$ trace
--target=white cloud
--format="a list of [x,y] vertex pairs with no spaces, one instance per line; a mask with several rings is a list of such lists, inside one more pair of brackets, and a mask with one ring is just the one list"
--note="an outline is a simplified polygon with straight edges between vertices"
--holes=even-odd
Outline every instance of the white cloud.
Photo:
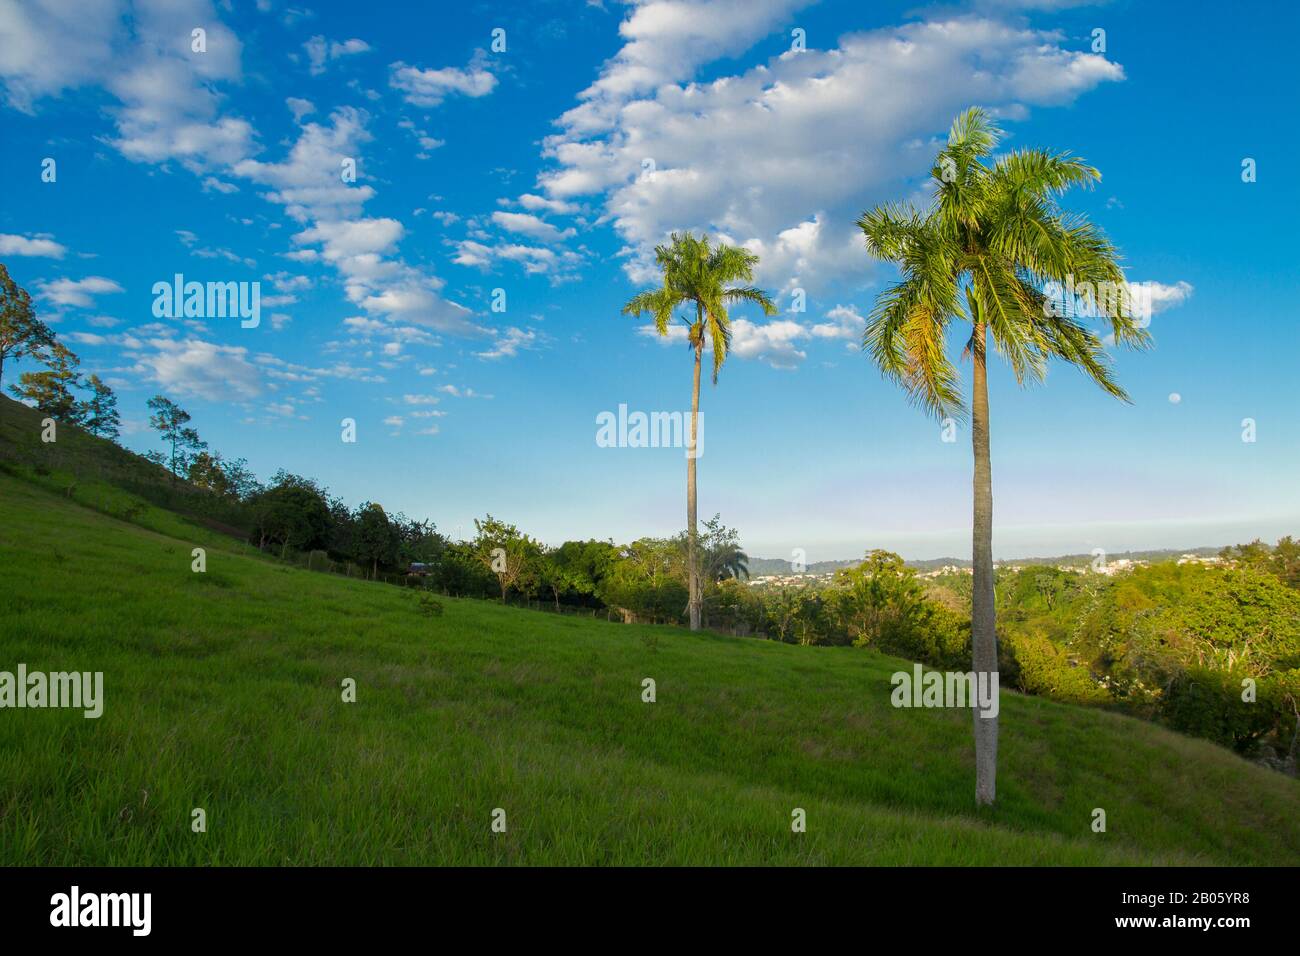
[[347,56],[368,52],[371,48],[365,41],[355,38],[344,41],[327,41],[323,35],[312,36],[303,46],[309,59],[309,72],[314,76],[325,72],[327,62]]
[[813,337],[856,341],[861,340],[867,321],[851,306],[838,305],[826,313],[827,322],[816,324],[810,330]]
[[490,349],[475,354],[480,358],[491,360],[516,356],[520,350],[527,350],[534,347],[538,339],[537,333],[531,330],[525,330],[515,327],[510,327],[503,333],[499,335],[496,341]]
[[591,132],[608,128],[627,99],[653,90],[662,85],[690,80],[700,66],[723,56],[740,54],[782,24],[792,13],[810,4],[813,0],[644,0],[635,4],[618,29],[626,44],[603,66],[600,78],[578,96],[583,104],[566,113],[560,122],[572,131]]
[[492,213],[492,222],[503,229],[549,244],[554,244],[577,235],[573,227],[562,230],[532,214],[497,211]]
[[[173,3],[136,2],[130,6],[132,29],[130,49],[121,50],[103,83],[121,102],[112,111],[117,121],[118,137],[111,143],[130,160],[157,163],[175,160],[196,173],[217,166],[229,166],[255,151],[253,126],[241,118],[220,114],[221,98],[215,84],[240,80],[241,43],[232,31],[221,23],[208,0],[179,0]],[[206,31],[206,50],[200,53],[191,49],[190,36],[197,23]]]
[[273,188],[266,198],[285,205],[290,215],[307,226],[291,238],[295,245],[309,247],[287,253],[286,257],[303,263],[321,260],[331,263],[342,275],[346,297],[352,304],[395,323],[428,327],[457,335],[476,336],[484,333],[473,321],[473,311],[441,297],[442,281],[392,257],[406,230],[398,219],[363,216],[362,207],[374,194],[372,187],[345,184],[339,175],[344,159],[356,159],[361,145],[372,138],[365,128],[369,116],[363,111],[345,107],[332,113],[329,126],[307,122],[285,161],[273,164],[249,160],[236,165],[235,172]]
[[478,398],[491,399],[492,395],[483,395],[470,388],[461,388],[452,384],[446,384],[438,387],[439,391],[457,398]]
[[[777,369],[789,369],[798,366],[806,357],[806,353],[798,348],[795,343],[807,338],[812,334],[806,326],[792,320],[780,319],[764,323],[756,323],[746,319],[735,317],[730,321],[731,341],[729,356],[762,361]],[[662,345],[680,345],[688,340],[688,329],[684,323],[675,323],[669,326],[667,335],[660,336],[654,324],[641,325],[637,330],[638,334],[653,339]],[[705,354],[711,354],[711,342],[706,339]]]
[[224,194],[232,194],[240,191],[237,185],[220,180],[212,176],[208,176],[203,179],[202,184],[203,191],[215,191]]
[[486,67],[488,59],[483,50],[477,50],[465,68],[447,67],[439,69],[422,69],[400,61],[390,65],[390,86],[403,94],[406,101],[413,105],[426,108],[437,107],[448,95],[459,94],[472,98],[477,98],[490,94],[497,84],[497,79]]
[[66,253],[66,247],[43,235],[31,237],[9,234],[0,234],[0,255],[9,256],[42,257],[62,259]]
[[345,160],[357,161],[362,145],[372,138],[365,128],[369,116],[363,111],[346,106],[331,114],[329,126],[313,122],[304,125],[286,159],[276,164],[247,159],[234,165],[235,174],[271,188],[264,198],[285,206],[289,215],[301,223],[315,219],[336,220],[359,216],[364,203],[375,194],[371,186],[345,183],[341,175]]
[[192,396],[211,401],[246,401],[257,397],[263,389],[262,372],[247,360],[247,348],[219,345],[197,339],[175,340],[168,338],[153,338],[146,343],[150,350],[133,354],[136,363],[132,371],[147,376],[165,390],[182,397]]
[[[210,0],[25,0],[0,2],[0,76],[8,103],[29,113],[37,99],[90,83],[100,84],[117,100],[106,107],[115,120],[118,134],[107,141],[132,161],[159,163],[176,160],[195,173],[236,162],[255,150],[253,127],[243,119],[221,115],[219,84],[239,81],[242,47],[236,35],[219,20]],[[205,31],[205,50],[192,50],[191,32],[199,24]]]
[[1190,298],[1194,290],[1193,286],[1185,281],[1179,281],[1171,285],[1152,280],[1129,284],[1150,305],[1153,314],[1181,305]]
[[115,281],[101,276],[91,276],[80,280],[73,280],[64,278],[38,284],[39,294],[44,298],[58,305],[87,308],[93,305],[93,295],[125,292],[123,288]]
[[[578,212],[581,208],[576,204],[548,198],[529,193],[525,193],[518,197],[517,203],[525,209],[533,212],[544,211],[565,215],[570,215]],[[508,200],[500,200],[503,205]]]
[[743,319],[734,319],[731,323],[732,338],[730,353],[745,359],[759,359],[776,368],[786,369],[795,367],[806,357],[806,353],[796,348],[795,343],[810,334],[802,324],[789,320],[780,320],[759,324]]
[[295,123],[300,123],[303,117],[315,112],[315,105],[310,101],[302,98],[294,97],[289,97],[284,101],[291,111]]
[[122,35],[121,5],[116,3],[87,3],[73,4],[51,0],[6,0],[0,4],[0,74],[8,104],[30,114],[36,100],[97,79],[111,64],[114,46]]
[[349,221],[321,222],[293,236],[293,241],[298,244],[323,244],[322,257],[328,261],[340,263],[385,253],[391,250],[404,234],[404,227],[398,220],[387,218],[369,218]]
[[577,265],[582,257],[577,253],[570,250],[558,250],[504,241],[490,245],[474,240],[463,240],[457,243],[457,253],[452,261],[461,265],[488,268],[497,260],[517,263],[522,266],[526,274],[548,274],[560,276]]
[[[738,75],[681,85],[705,59],[737,50],[748,36],[745,17],[733,37],[721,12],[734,7],[729,1],[678,3],[664,1],[635,6],[622,30],[628,43],[577,107],[560,118],[561,132],[544,141],[544,155],[555,164],[539,178],[543,193],[553,201],[570,202],[583,195],[603,196],[604,212],[625,242],[626,272],[638,283],[647,277],[648,254],[672,229],[704,230],[755,250],[763,257],[758,278],[764,286],[820,288],[837,281],[866,278],[870,268],[854,223],[864,209],[907,193],[909,178],[924,174],[954,115],[973,103],[1020,115],[1027,106],[1063,104],[1102,83],[1123,79],[1122,67],[1100,56],[1062,49],[1060,36],[977,16],[963,16],[844,35],[833,48],[785,53]],[[755,4],[752,16],[767,29],[793,9],[790,4]]]

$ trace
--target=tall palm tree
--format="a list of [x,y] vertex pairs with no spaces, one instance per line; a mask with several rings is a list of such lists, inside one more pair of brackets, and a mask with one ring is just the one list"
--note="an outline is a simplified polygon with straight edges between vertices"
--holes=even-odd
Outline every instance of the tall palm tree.
[[623,315],[652,315],[658,335],[668,336],[674,311],[681,306],[694,306],[694,321],[684,320],[688,329],[687,341],[694,354],[694,372],[687,459],[688,607],[691,630],[701,627],[702,589],[698,551],[696,474],[696,448],[702,357],[706,340],[710,343],[713,363],[712,376],[714,385],[728,352],[731,334],[728,306],[742,301],[758,304],[768,316],[776,313],[776,306],[765,292],[750,285],[759,256],[746,250],[722,244],[711,244],[706,234],[697,239],[689,232],[682,234],[672,233],[669,244],[656,246],[655,259],[664,276],[661,288],[640,292],[623,307]]
[[[864,214],[859,221],[870,255],[899,265],[902,280],[881,294],[864,333],[864,346],[885,375],[901,384],[912,401],[936,417],[965,416],[958,375],[946,349],[949,326],[955,319],[967,321],[972,329],[962,354],[974,361],[970,416],[974,464],[972,640],[973,671],[987,680],[997,674],[998,663],[992,546],[992,503],[986,351],[989,336],[1021,384],[1044,379],[1049,359],[1060,359],[1078,367],[1107,393],[1127,402],[1127,394],[1113,379],[1102,340],[1080,320],[1087,315],[1100,316],[1116,344],[1143,349],[1150,339],[1126,308],[1126,285],[1116,249],[1097,226],[1060,208],[1057,197],[1073,185],[1091,185],[1101,174],[1075,156],[1036,149],[1015,151],[988,161],[1002,133],[983,110],[974,107],[957,117],[931,171],[936,190],[929,208],[921,212],[909,204],[887,204]],[[976,799],[981,806],[993,803],[996,791],[997,719],[975,711]],[[1062,285],[1072,293],[1056,295]]]

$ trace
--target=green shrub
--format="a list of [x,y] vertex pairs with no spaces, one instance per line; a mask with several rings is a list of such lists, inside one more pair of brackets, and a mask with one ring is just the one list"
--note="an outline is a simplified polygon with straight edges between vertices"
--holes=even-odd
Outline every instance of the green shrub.
[[1250,676],[1244,673],[1197,667],[1181,672],[1168,686],[1160,707],[1160,715],[1171,727],[1182,732],[1209,739],[1242,752],[1248,751],[1257,740],[1275,729],[1279,716],[1277,702],[1265,694],[1259,694],[1254,702],[1243,701],[1243,678]]

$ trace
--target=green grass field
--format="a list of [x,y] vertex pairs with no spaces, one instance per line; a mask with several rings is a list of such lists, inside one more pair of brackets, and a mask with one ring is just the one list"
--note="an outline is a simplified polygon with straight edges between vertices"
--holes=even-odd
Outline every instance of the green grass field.
[[[1120,716],[1003,692],[999,806],[988,812],[974,808],[970,713],[891,708],[889,674],[911,665],[870,652],[844,648],[809,648],[567,617],[450,599],[441,618],[420,613],[416,592],[284,567],[173,516],[165,534],[77,504],[56,490],[57,474],[37,484],[0,474],[0,670],[103,671],[105,706],[98,721],[69,710],[0,709],[0,864],[1294,864],[1300,861],[1300,785],[1214,746]],[[206,574],[190,571],[194,543],[208,547]],[[806,810],[807,833],[791,833],[791,811]],[[191,810],[206,810],[207,833],[191,832]],[[641,681],[657,681],[657,703],[641,702]],[[357,681],[357,703],[342,702],[342,680]],[[491,831],[493,809],[505,809],[507,833]],[[1090,829],[1096,807],[1107,813],[1107,833]]]

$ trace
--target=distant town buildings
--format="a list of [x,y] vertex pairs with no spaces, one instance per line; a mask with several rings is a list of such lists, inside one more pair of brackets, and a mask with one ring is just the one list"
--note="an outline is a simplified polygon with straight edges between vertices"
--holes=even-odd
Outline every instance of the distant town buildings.
[[[1107,576],[1112,576],[1148,566],[1151,562],[1146,559],[1117,558],[1112,560],[1080,561],[1068,564],[1012,564],[996,562],[997,569],[1014,573],[1030,568],[1039,567],[1077,574],[1095,573]],[[748,584],[752,587],[771,587],[825,585],[833,582],[835,571],[757,575],[749,579]],[[968,566],[945,565],[938,568],[917,572],[917,578],[925,580],[932,580],[951,575],[973,575],[973,568]],[[1200,555],[1192,553],[1185,553],[1176,558],[1177,564],[1219,565],[1225,562],[1217,555]]]

